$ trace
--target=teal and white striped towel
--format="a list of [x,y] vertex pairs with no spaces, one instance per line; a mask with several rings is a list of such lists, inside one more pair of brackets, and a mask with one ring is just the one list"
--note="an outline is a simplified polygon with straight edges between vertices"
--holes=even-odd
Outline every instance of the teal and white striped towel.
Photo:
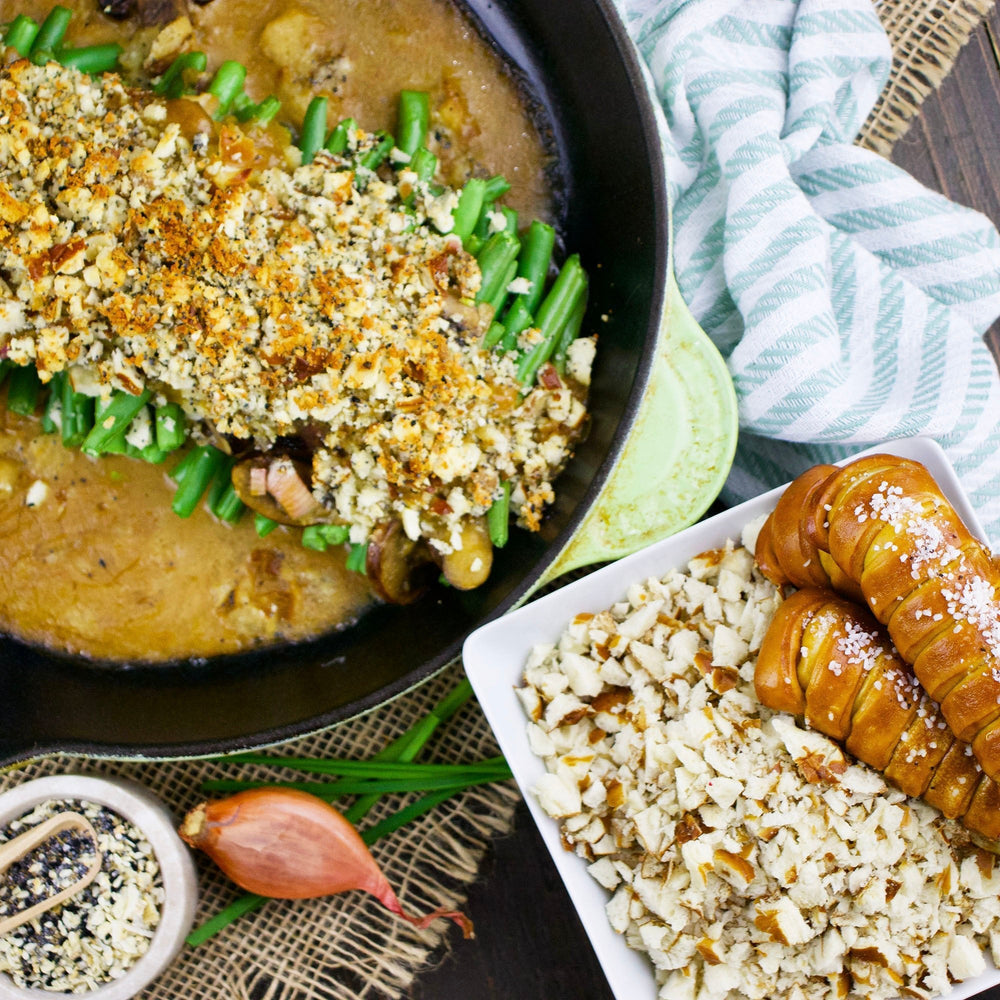
[[1000,236],[987,218],[931,192],[885,159],[852,143],[889,76],[892,52],[869,0],[617,0],[629,31],[648,65],[667,119],[666,159],[673,206],[675,272],[685,301],[727,360],[740,402],[740,442],[724,496],[733,503],[786,481],[814,461],[834,461],[864,446],[918,433],[935,438],[944,446],[994,544],[1000,544],[1000,377],[981,335],[1000,314]]

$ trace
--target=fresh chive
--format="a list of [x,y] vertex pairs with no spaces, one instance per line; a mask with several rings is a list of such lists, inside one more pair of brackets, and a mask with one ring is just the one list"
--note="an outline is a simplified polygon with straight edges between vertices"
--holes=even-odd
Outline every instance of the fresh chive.
[[115,43],[69,49],[63,49],[56,52],[55,57],[58,62],[65,67],[77,69],[81,72],[95,75],[108,72],[114,69],[123,50],[121,46]]
[[511,486],[510,481],[505,481],[502,485],[502,494],[492,504],[487,513],[487,526],[490,539],[495,548],[503,548],[508,541],[509,527]]
[[359,573],[366,574],[366,570],[368,543],[366,542],[352,545],[345,564],[347,569]]
[[448,789],[456,792],[477,785],[505,779],[511,775],[506,766],[477,769],[453,775],[417,776],[412,778],[356,779],[349,778],[332,781],[292,781],[217,779],[208,780],[201,783],[201,791],[217,793],[231,793],[263,787],[292,789],[309,793],[327,801],[362,794],[403,794],[415,792]]
[[227,763],[245,765],[279,766],[308,773],[369,779],[396,778],[411,780],[422,777],[455,776],[465,772],[474,773],[505,766],[504,758],[499,755],[466,764],[428,763],[416,763],[411,761],[379,759],[356,760],[349,759],[285,757],[266,753],[246,752],[224,758]]
[[[424,716],[369,759],[373,762],[388,762],[411,761],[423,748],[438,727],[460,710],[472,698],[473,690],[467,678],[463,679]],[[360,834],[369,846],[376,840],[425,813],[462,789],[457,788],[436,791],[399,810]],[[203,925],[190,933],[186,940],[190,946],[200,945],[243,915],[259,908],[267,898],[250,893],[239,897]],[[369,792],[358,797],[352,806],[342,813],[349,823],[358,824],[382,795]],[[218,759],[226,764],[235,758],[227,757]],[[287,765],[289,758],[280,758]],[[497,774],[503,774],[498,765]]]
[[415,802],[399,810],[360,833],[362,839],[367,846],[371,846],[381,838],[390,834],[423,815],[453,796],[458,790],[439,790],[422,797]]
[[240,896],[220,912],[200,926],[189,933],[185,940],[189,946],[196,947],[206,941],[240,917],[259,908],[267,901],[267,897],[251,893]]
[[218,103],[214,115],[215,120],[220,120],[228,114],[231,106],[243,88],[247,70],[241,63],[233,60],[226,60],[219,66],[208,88],[208,92],[216,98]]
[[304,117],[302,129],[298,144],[301,151],[301,163],[305,165],[312,162],[317,151],[322,147],[326,130],[328,98],[316,96],[310,101]]
[[[473,690],[467,678],[463,678],[455,688],[433,707],[427,715],[420,718],[415,724],[373,756],[372,760],[390,762],[400,762],[413,761],[439,726],[456,714],[472,697]],[[380,795],[369,793],[358,798],[344,814],[348,821],[354,824],[358,823],[378,801]]]
[[228,456],[212,446],[201,446],[193,449],[194,458],[180,480],[172,502],[172,508],[180,517],[187,517],[191,515],[221,467],[227,464]]
[[38,23],[24,14],[19,14],[14,19],[4,36],[4,45],[17,51],[20,56],[27,57],[40,29]]
[[95,419],[95,424],[81,444],[81,450],[90,455],[100,455],[112,439],[125,433],[128,426],[139,411],[147,403],[151,396],[150,390],[144,390],[139,395],[133,395],[123,391],[117,391],[113,394],[109,403]]
[[153,93],[172,99],[180,98],[185,92],[186,88],[185,73],[203,73],[207,67],[207,57],[204,52],[196,51],[182,53],[175,58],[158,82],[152,86]]
[[572,255],[566,262],[539,308],[536,318],[536,324],[541,334],[541,340],[521,358],[518,368],[518,380],[524,385],[529,386],[533,384],[539,368],[551,357],[557,345],[561,333],[577,307],[580,299],[586,295],[587,279],[577,255]]
[[401,90],[399,98],[398,126],[396,140],[396,147],[411,157],[422,147],[425,142],[429,124],[429,96],[425,91]]
[[41,389],[41,383],[34,365],[27,365],[14,368],[10,374],[8,388],[7,406],[9,410],[23,416],[32,416],[36,409]]
[[459,201],[453,213],[453,224],[452,233],[464,241],[472,235],[483,205],[486,182],[479,178],[472,178],[467,181],[459,195]]
[[260,513],[255,513],[254,523],[256,532],[259,538],[263,538],[272,532],[278,526],[278,522]]
[[303,529],[301,541],[303,546],[317,551],[325,551],[330,545],[339,545],[348,541],[349,535],[349,527],[345,525],[325,524],[308,525]]
[[81,445],[94,427],[95,415],[95,401],[93,397],[74,391],[71,378],[67,374],[60,383],[61,401],[61,435],[63,444],[69,447],[76,447]]
[[357,123],[354,118],[348,117],[339,122],[331,132],[325,146],[328,152],[338,155],[342,154],[348,149],[351,133],[357,129]]

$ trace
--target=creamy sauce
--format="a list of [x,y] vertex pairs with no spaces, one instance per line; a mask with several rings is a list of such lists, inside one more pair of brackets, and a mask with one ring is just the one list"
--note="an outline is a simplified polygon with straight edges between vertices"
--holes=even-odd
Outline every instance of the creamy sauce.
[[[174,486],[166,475],[175,458],[158,467],[118,456],[96,460],[63,448],[57,435],[41,435],[38,421],[8,413],[0,408],[0,629],[42,646],[102,659],[159,660],[233,652],[276,641],[302,639],[354,622],[370,599],[365,577],[345,569],[342,547],[319,553],[301,547],[298,530],[281,528],[260,540],[249,514],[235,527],[220,523],[202,508],[185,521],[169,508]],[[330,124],[350,114],[366,129],[394,128],[398,93],[403,87],[431,91],[433,126],[445,180],[457,185],[473,173],[503,173],[514,186],[505,200],[525,217],[550,218],[550,195],[545,175],[546,153],[515,86],[489,48],[451,4],[412,0],[266,0],[214,0],[185,9],[196,29],[194,47],[208,52],[210,70],[229,57],[248,65],[247,93],[257,100],[273,92],[283,101],[283,116],[299,118],[313,93],[330,95]],[[75,12],[67,40],[74,46],[116,40],[127,46],[123,61],[138,68],[158,30],[110,20],[95,12],[94,0],[68,0]],[[22,12],[41,20],[51,3],[0,3],[0,21]]]

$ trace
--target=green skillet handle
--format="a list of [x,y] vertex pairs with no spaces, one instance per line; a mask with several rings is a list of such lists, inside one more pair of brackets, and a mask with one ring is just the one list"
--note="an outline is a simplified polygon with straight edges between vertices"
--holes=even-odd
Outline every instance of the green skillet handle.
[[671,275],[656,355],[648,386],[634,424],[616,463],[598,498],[575,533],[548,570],[539,586],[581,566],[617,559],[672,534],[698,520],[716,498],[731,467],[737,439],[737,406],[732,382],[722,357],[688,310]]

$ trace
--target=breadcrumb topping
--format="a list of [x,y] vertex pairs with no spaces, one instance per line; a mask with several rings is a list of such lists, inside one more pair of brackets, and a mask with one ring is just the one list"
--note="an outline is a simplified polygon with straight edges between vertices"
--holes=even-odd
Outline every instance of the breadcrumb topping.
[[[432,227],[452,191],[436,196],[424,185],[408,209],[396,184],[323,151],[308,165],[295,165],[297,150],[279,147],[272,133],[214,124],[197,98],[167,101],[131,89],[114,73],[97,80],[54,63],[39,67],[21,59],[0,72],[0,353],[17,364],[35,364],[44,383],[63,369],[107,395],[117,389],[179,401],[201,436],[222,433],[271,450],[288,436],[304,437],[313,448],[313,492],[363,539],[379,521],[404,518],[409,530],[436,537],[442,549],[460,543],[459,521],[484,514],[508,480],[521,524],[537,530],[543,509],[554,497],[551,483],[583,429],[591,352],[577,347],[571,373],[525,391],[517,382],[514,358],[478,347],[488,316],[472,304],[481,281],[478,265],[456,239]],[[374,140],[358,130],[353,145]]]

